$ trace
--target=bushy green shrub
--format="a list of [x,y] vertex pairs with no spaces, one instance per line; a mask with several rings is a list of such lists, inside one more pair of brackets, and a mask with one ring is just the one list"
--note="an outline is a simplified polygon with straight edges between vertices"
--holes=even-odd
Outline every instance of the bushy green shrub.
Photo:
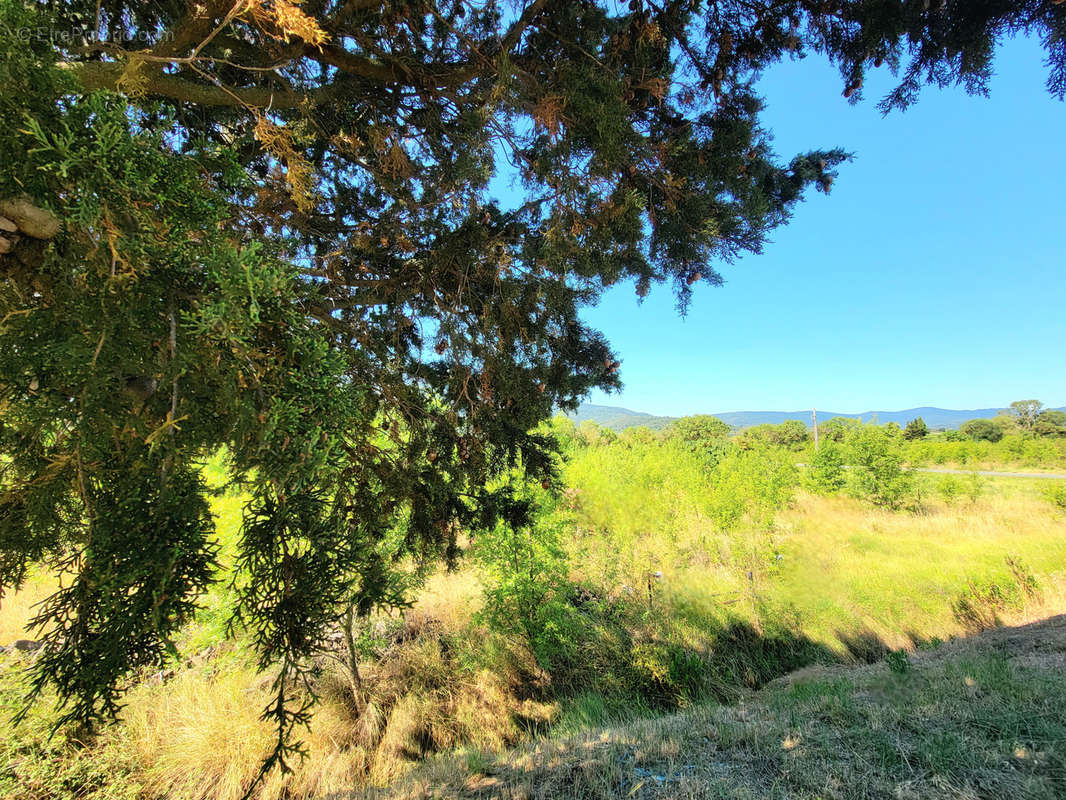
[[995,443],[1001,440],[1004,435],[1003,428],[994,421],[986,419],[976,419],[965,422],[960,428],[961,433],[976,441],[984,440]]
[[822,494],[830,494],[842,490],[846,484],[845,463],[845,455],[844,448],[836,442],[829,440],[823,444],[814,452],[806,475],[808,488],[815,492]]
[[962,482],[954,475],[949,474],[939,478],[936,483],[936,489],[941,498],[948,504],[953,504],[962,493],[964,488]]
[[913,473],[903,467],[902,437],[898,433],[876,425],[862,425],[851,432],[848,442],[851,466],[849,482],[853,494],[867,500],[877,506],[896,510],[912,502],[915,497],[915,483]]
[[516,493],[518,502],[526,502],[531,510],[529,524],[513,525],[502,522],[477,536],[471,553],[482,569],[484,604],[480,619],[496,632],[522,637],[542,669],[549,670],[568,659],[573,650],[578,630],[574,607],[567,602],[571,588],[568,557],[564,543],[573,533],[573,522],[556,509],[546,493],[523,486]]
[[742,447],[782,447],[796,451],[801,450],[810,440],[810,434],[805,424],[798,420],[787,420],[777,425],[765,424],[754,426],[745,430],[738,440]]
[[635,692],[653,707],[667,708],[678,707],[698,693],[698,688],[703,680],[705,669],[703,661],[699,655],[675,643],[643,642],[633,646],[631,657],[632,678]]
[[846,417],[834,417],[819,426],[819,434],[821,439],[835,441],[839,443],[846,441],[849,433],[862,424],[860,420]]
[[1016,466],[1054,468],[1066,466],[1066,437],[1035,437],[1030,434],[1013,432],[1005,434],[996,442],[983,439],[971,439],[955,431],[947,431],[941,435],[933,435],[925,439],[905,442],[906,461],[911,465],[936,464],[980,465],[992,468],[999,466]]
[[696,455],[709,467],[713,467],[731,447],[728,438],[731,430],[728,424],[715,417],[707,415],[694,415],[677,420],[664,430],[663,436],[666,441],[677,444]]
[[640,446],[654,444],[659,438],[656,432],[645,426],[634,426],[625,429],[619,434],[618,441],[629,446]]
[[1066,512],[1066,482],[1062,483],[1058,483],[1045,489],[1045,496],[1050,503],[1061,511]]
[[587,446],[595,447],[612,443],[619,437],[611,428],[602,427],[589,419],[580,423],[576,429],[576,436],[579,442]]
[[743,520],[756,529],[768,529],[772,525],[777,512],[786,506],[791,500],[798,482],[798,471],[786,452],[776,449],[744,450],[734,449],[720,461],[709,477],[712,494],[710,507],[713,519],[722,531],[733,531]]

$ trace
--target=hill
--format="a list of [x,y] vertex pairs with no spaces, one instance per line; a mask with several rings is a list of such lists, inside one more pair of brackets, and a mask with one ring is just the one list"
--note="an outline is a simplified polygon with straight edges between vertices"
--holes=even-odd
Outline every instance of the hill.
[[[916,417],[922,417],[930,429],[956,429],[968,420],[994,417],[1003,409],[989,408],[962,410],[947,409],[936,407],[918,407],[897,411],[871,411],[860,413],[850,413],[818,410],[818,420],[823,422],[835,417],[843,417],[883,423],[894,422],[902,426]],[[590,404],[582,404],[575,413],[567,415],[578,423],[588,420],[616,431],[635,426],[646,426],[656,431],[667,426],[678,417],[659,416],[618,407]],[[786,412],[776,411],[741,411],[712,413],[717,417],[737,429],[763,424],[779,424],[787,420],[799,420],[811,426],[811,410]],[[1065,407],[1053,410],[1066,410]]]
[[[835,417],[859,419],[865,422],[875,421],[882,424],[894,422],[902,426],[916,417],[921,417],[931,429],[953,429],[972,419],[995,417],[1002,410],[998,408],[988,408],[964,410],[947,409],[936,407],[918,407],[896,411],[870,411],[859,413],[850,413],[825,410],[818,410],[818,420],[823,422]],[[741,428],[762,424],[779,424],[787,420],[799,420],[811,426],[811,409],[791,412],[759,411],[726,412],[715,415],[734,427]]]
[[576,412],[566,415],[579,424],[585,421],[591,421],[603,427],[618,431],[631,427],[645,426],[653,430],[663,429],[678,417],[659,416],[618,407],[583,403],[579,407]]

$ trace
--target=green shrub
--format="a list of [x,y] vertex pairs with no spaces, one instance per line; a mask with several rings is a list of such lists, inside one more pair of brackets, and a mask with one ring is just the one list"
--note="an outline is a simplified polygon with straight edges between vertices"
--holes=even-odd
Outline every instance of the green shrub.
[[864,425],[853,430],[848,440],[851,465],[849,480],[853,494],[867,500],[877,506],[895,510],[915,501],[915,483],[913,473],[903,468],[902,439],[896,432],[874,425]]
[[808,488],[820,494],[831,494],[843,489],[846,483],[845,466],[845,456],[843,448],[834,441],[830,440],[823,444],[814,452],[806,475]]
[[473,549],[474,560],[482,567],[484,604],[480,619],[501,634],[521,636],[539,665],[547,671],[571,657],[578,631],[575,609],[567,601],[571,591],[568,556],[563,543],[573,532],[573,523],[553,508],[545,493],[524,487],[516,493],[518,503],[527,503],[532,512],[528,524],[510,525],[503,522],[477,536]]
[[745,429],[739,438],[739,442],[743,448],[757,447],[761,446],[782,447],[795,451],[801,450],[810,440],[810,434],[805,424],[798,420],[787,420],[778,425],[762,424]]
[[703,661],[699,655],[675,643],[645,642],[636,645],[632,651],[632,667],[636,683],[634,687],[639,695],[654,707],[675,708],[697,695],[698,689],[704,678],[705,669]]
[[1066,512],[1066,482],[1062,483],[1058,483],[1046,489],[1044,494],[1047,500],[1054,506],[1061,511]]
[[712,492],[710,507],[712,517],[721,531],[734,531],[743,521],[755,528],[766,530],[772,526],[777,513],[791,501],[798,482],[798,471],[785,451],[774,449],[742,450],[736,449],[725,456],[711,473],[709,481]]
[[975,441],[987,441],[995,443],[999,441],[1003,438],[1004,434],[1002,427],[992,420],[986,419],[976,419],[965,422],[960,428],[961,433]]
[[707,467],[713,467],[731,447],[728,438],[731,429],[728,424],[715,417],[707,415],[696,415],[679,419],[664,430],[663,435],[666,441],[677,444],[700,458]]
[[954,475],[944,475],[937,480],[936,485],[936,489],[941,498],[950,505],[954,503],[964,491],[964,487],[959,478]]
[[892,672],[900,675],[905,674],[910,670],[911,665],[907,651],[903,649],[891,650],[885,657],[885,661],[889,668]]

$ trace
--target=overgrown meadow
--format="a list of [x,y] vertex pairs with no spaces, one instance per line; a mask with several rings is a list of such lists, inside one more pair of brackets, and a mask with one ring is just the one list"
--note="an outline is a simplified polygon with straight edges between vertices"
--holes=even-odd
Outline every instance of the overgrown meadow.
[[[336,631],[317,659],[311,687],[320,698],[311,729],[302,732],[308,755],[292,775],[272,774],[255,792],[260,797],[307,797],[393,783],[419,763],[446,753],[473,770],[490,754],[513,746],[735,701],[782,675],[811,664],[877,663],[996,625],[1043,617],[1066,607],[1066,504],[1058,481],[916,472],[909,465],[935,464],[1055,469],[1063,460],[1062,440],[1013,432],[993,442],[933,435],[908,440],[897,427],[846,423],[825,426],[817,450],[806,431],[789,425],[733,433],[712,417],[685,418],[660,434],[638,428],[619,433],[558,417],[550,426],[561,448],[555,485],[511,475],[512,491],[536,510],[531,526],[501,526],[464,540],[463,554],[451,570],[409,571],[418,578],[406,613],[357,619]],[[203,468],[216,489],[212,507],[218,521],[220,573],[194,624],[184,630],[169,668],[139,677],[129,688],[121,722],[95,732],[65,730],[49,737],[54,711],[38,705],[0,743],[0,795],[18,797],[240,798],[272,744],[272,728],[258,716],[269,701],[270,676],[259,677],[240,627],[230,630],[232,555],[245,497],[240,487],[222,485],[223,455]],[[0,644],[35,636],[23,630],[34,608],[63,578],[41,572],[0,609]],[[7,715],[19,710],[34,652],[25,644],[0,656],[0,700]]]

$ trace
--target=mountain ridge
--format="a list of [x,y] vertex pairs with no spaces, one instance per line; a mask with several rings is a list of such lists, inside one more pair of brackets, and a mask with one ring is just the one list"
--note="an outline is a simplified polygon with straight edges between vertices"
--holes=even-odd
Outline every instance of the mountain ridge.
[[[931,406],[923,406],[896,411],[870,411],[858,413],[849,413],[818,410],[818,420],[824,422],[835,417],[842,417],[870,422],[875,420],[880,423],[894,422],[903,425],[916,417],[922,417],[930,429],[956,429],[968,420],[995,417],[1003,408],[949,409]],[[618,431],[631,427],[644,426],[657,430],[664,428],[679,417],[656,415],[620,407],[596,404],[582,403],[576,411],[566,415],[576,422],[592,421],[602,426]],[[779,424],[787,420],[798,420],[810,427],[812,422],[810,410],[796,411],[739,411],[711,413],[737,430],[762,424]],[[1062,407],[1048,410],[1066,410]]]

